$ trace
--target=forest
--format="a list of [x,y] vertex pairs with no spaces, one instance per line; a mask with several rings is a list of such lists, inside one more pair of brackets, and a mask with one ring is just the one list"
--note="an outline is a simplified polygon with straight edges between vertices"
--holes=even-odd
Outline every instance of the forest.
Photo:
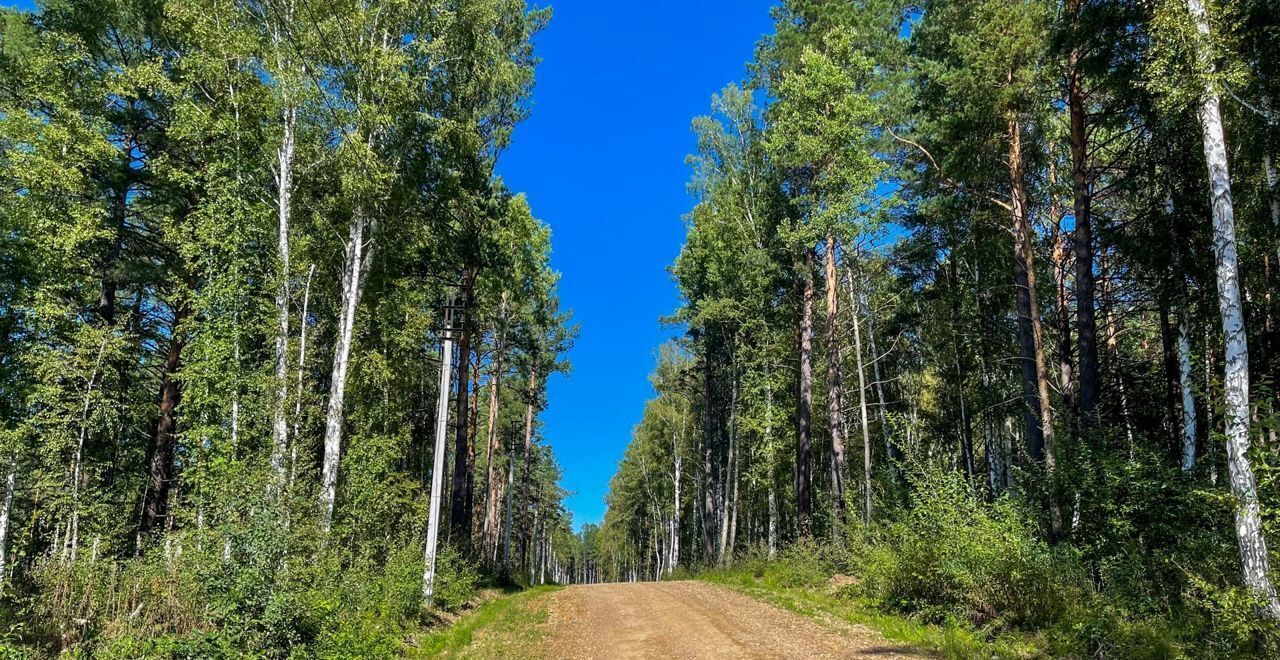
[[1275,657],[1280,606],[1275,585],[1280,506],[1280,414],[1276,378],[1280,373],[1280,187],[1280,118],[1271,101],[1280,91],[1280,5],[1262,0],[784,0],[773,9],[774,31],[760,40],[742,78],[713,97],[708,114],[695,119],[686,241],[671,269],[683,302],[666,321],[680,333],[658,353],[650,399],[612,482],[603,524],[587,527],[577,552],[585,580],[641,581],[742,567],[744,581],[830,587],[880,612],[966,628],[989,640],[1012,632],[1036,639],[1044,655],[1080,657]]
[[562,372],[577,329],[559,303],[548,228],[494,170],[526,112],[536,63],[532,41],[550,17],[520,0],[248,0],[46,0],[33,12],[5,10],[0,19],[0,379],[0,657],[217,657],[255,652],[265,657],[387,657],[402,654],[417,630],[468,602],[482,583],[532,584],[561,580],[574,545],[557,463],[542,433],[547,379]]

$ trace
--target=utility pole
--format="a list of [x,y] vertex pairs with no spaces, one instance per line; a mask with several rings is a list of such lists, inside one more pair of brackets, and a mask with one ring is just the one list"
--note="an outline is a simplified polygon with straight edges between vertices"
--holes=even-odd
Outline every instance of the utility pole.
[[444,323],[442,334],[441,363],[438,402],[437,406],[428,522],[424,561],[423,592],[424,605],[429,607],[433,595],[440,516],[440,511],[443,489],[443,477],[447,438],[450,391],[452,379],[453,343],[453,320],[455,308],[451,295],[443,307]]

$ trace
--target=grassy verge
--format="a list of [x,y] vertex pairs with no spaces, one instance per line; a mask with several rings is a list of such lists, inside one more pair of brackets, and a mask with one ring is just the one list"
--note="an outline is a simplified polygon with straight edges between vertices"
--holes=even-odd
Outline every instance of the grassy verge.
[[1045,641],[1035,636],[1008,634],[992,639],[968,626],[925,624],[904,616],[878,611],[862,599],[843,594],[836,581],[829,587],[792,586],[775,579],[768,572],[743,567],[711,570],[697,575],[698,579],[731,589],[783,609],[791,611],[837,629],[863,625],[878,632],[888,640],[905,644],[927,653],[935,653],[950,658],[1021,658],[1042,657],[1047,651]]
[[489,658],[498,657],[521,658],[535,657],[541,641],[541,624],[545,623],[548,614],[542,596],[558,588],[551,586],[539,586],[522,592],[500,596],[483,604],[448,627],[417,638],[406,651],[406,656],[412,658]]

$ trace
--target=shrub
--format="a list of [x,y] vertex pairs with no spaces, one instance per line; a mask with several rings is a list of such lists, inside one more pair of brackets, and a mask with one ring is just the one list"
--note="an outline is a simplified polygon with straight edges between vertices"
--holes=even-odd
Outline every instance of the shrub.
[[1078,561],[1069,550],[1052,549],[1035,535],[1033,527],[1010,499],[1003,499],[991,505],[978,501],[961,475],[953,473],[924,473],[917,480],[913,507],[905,519],[888,526],[886,542],[877,550],[868,552],[859,567],[868,594],[886,606],[935,621],[964,620],[974,624],[1034,628],[1049,624],[1063,614],[1069,604],[1087,597],[1090,589]]

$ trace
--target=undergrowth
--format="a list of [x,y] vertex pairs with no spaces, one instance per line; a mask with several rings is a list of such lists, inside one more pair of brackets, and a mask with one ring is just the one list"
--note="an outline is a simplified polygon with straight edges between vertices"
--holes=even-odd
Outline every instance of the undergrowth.
[[961,477],[940,474],[923,476],[910,505],[894,523],[848,529],[841,540],[798,541],[772,559],[759,552],[740,557],[732,566],[707,570],[696,575],[810,617],[871,626],[892,640],[951,657],[1018,658],[1041,657],[1128,658],[1277,657],[1277,631],[1255,615],[1255,604],[1242,589],[1196,575],[1185,574],[1175,598],[1153,593],[1118,592],[1117,583],[1100,584],[1089,557],[1069,544],[1048,545],[1018,501],[1006,497],[988,503],[974,496]]

